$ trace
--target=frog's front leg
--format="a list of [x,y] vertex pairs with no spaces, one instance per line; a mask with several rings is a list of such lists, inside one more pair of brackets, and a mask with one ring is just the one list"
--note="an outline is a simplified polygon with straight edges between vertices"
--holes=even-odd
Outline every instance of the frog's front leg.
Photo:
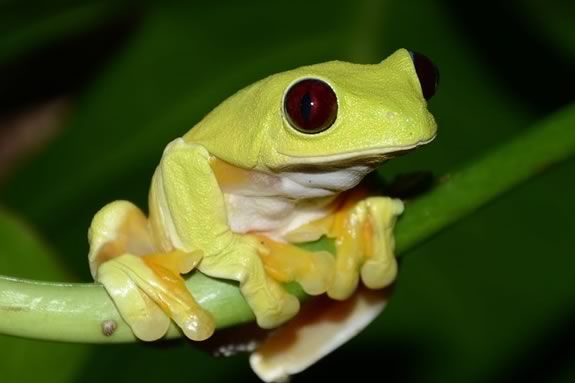
[[150,341],[162,337],[168,329],[171,317],[179,325],[187,336],[195,340],[202,340],[210,336],[214,329],[214,323],[210,315],[197,304],[186,287],[180,274],[184,274],[192,270],[201,259],[201,251],[187,253],[179,250],[161,251],[154,244],[147,218],[139,208],[127,201],[115,201],[102,208],[94,217],[89,232],[90,251],[89,256],[90,267],[94,279],[102,283],[114,301],[121,315],[139,339]]
[[403,204],[401,200],[384,197],[366,197],[361,190],[346,193],[340,205],[334,213],[322,219],[306,224],[287,235],[289,241],[299,242],[324,235],[335,239],[336,249],[336,261],[333,281],[326,292],[332,298],[341,300],[346,299],[354,292],[358,284],[360,276],[364,284],[371,289],[379,289],[391,284],[395,278],[397,271],[397,264],[394,254],[394,244],[393,229],[397,216],[403,212]]
[[163,226],[170,228],[168,235],[176,247],[188,252],[200,249],[205,254],[198,267],[200,271],[212,277],[235,280],[239,282],[241,292],[254,312],[259,326],[266,328],[275,327],[294,316],[299,311],[299,302],[296,297],[287,293],[280,284],[267,274],[260,256],[270,251],[256,236],[233,233],[228,224],[224,197],[210,164],[211,157],[205,148],[199,145],[186,143],[181,138],[170,144],[164,153],[153,187],[158,191],[159,205],[167,206],[162,214],[170,223]]

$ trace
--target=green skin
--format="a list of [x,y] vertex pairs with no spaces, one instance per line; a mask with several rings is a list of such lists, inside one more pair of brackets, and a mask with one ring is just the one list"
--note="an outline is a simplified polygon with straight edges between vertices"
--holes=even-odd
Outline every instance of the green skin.
[[[177,278],[195,268],[207,276],[238,281],[242,294],[255,314],[258,324],[264,328],[274,328],[293,317],[299,311],[299,301],[282,287],[280,282],[298,281],[307,293],[317,295],[325,292],[334,299],[346,299],[354,292],[360,278],[369,288],[383,288],[394,280],[396,269],[391,233],[396,217],[404,209],[400,201],[380,196],[353,200],[350,196],[362,177],[396,152],[408,150],[429,142],[435,137],[436,123],[427,108],[409,51],[401,49],[377,65],[361,65],[335,61],[301,68],[271,76],[240,91],[222,103],[186,134],[168,145],[152,180],[149,202],[149,218],[130,202],[116,201],[106,206],[95,216],[90,229],[90,264],[95,279],[103,283],[125,320],[139,339],[154,340],[164,336],[172,318],[190,339],[201,340],[210,336],[216,326],[211,315],[199,306]],[[293,83],[306,78],[316,78],[328,83],[337,95],[338,105],[337,119],[329,129],[317,134],[303,134],[290,125],[281,108],[286,91]],[[284,244],[318,239],[323,235],[336,238],[336,259],[325,252],[296,252],[295,247]],[[353,203],[335,204],[349,197]],[[361,237],[368,226],[368,239]]]

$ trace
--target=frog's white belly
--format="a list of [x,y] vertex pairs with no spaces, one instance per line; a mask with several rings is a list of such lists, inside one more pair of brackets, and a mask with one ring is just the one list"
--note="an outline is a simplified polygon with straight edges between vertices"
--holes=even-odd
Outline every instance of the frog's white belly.
[[330,203],[334,198],[327,198],[308,200],[296,200],[283,197],[262,197],[246,196],[235,194],[225,194],[227,207],[228,220],[231,230],[237,233],[258,232],[279,240],[287,233],[304,224],[324,217],[331,212]]
[[369,166],[357,165],[342,169],[302,172],[287,172],[274,175],[253,172],[249,185],[241,190],[224,191],[228,216],[228,222],[232,230],[237,233],[258,232],[265,234],[275,239],[280,239],[287,233],[308,222],[322,218],[329,214],[333,208],[332,202],[338,194],[356,186],[367,173],[373,169]]

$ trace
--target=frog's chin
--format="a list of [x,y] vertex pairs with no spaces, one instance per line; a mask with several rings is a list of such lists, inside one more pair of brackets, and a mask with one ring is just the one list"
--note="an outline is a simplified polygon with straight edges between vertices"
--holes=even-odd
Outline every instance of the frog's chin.
[[418,147],[426,144],[432,141],[435,136],[428,140],[421,141],[411,145],[394,147],[376,147],[352,152],[348,152],[315,156],[297,156],[282,154],[286,157],[287,161],[276,169],[276,171],[312,171],[319,168],[323,170],[334,170],[360,166],[368,167],[373,169],[390,158],[396,157],[410,152]]

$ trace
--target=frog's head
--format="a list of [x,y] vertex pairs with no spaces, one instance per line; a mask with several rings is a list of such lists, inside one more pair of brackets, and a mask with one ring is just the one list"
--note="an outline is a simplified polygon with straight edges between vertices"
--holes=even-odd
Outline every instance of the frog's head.
[[379,64],[364,65],[335,61],[303,67],[271,76],[244,89],[228,99],[212,112],[184,137],[206,146],[211,153],[223,160],[237,166],[274,172],[295,171],[317,167],[338,169],[361,165],[373,166],[392,156],[429,142],[436,136],[436,123],[427,109],[427,101],[434,93],[438,77],[435,67],[424,56],[400,49]]

